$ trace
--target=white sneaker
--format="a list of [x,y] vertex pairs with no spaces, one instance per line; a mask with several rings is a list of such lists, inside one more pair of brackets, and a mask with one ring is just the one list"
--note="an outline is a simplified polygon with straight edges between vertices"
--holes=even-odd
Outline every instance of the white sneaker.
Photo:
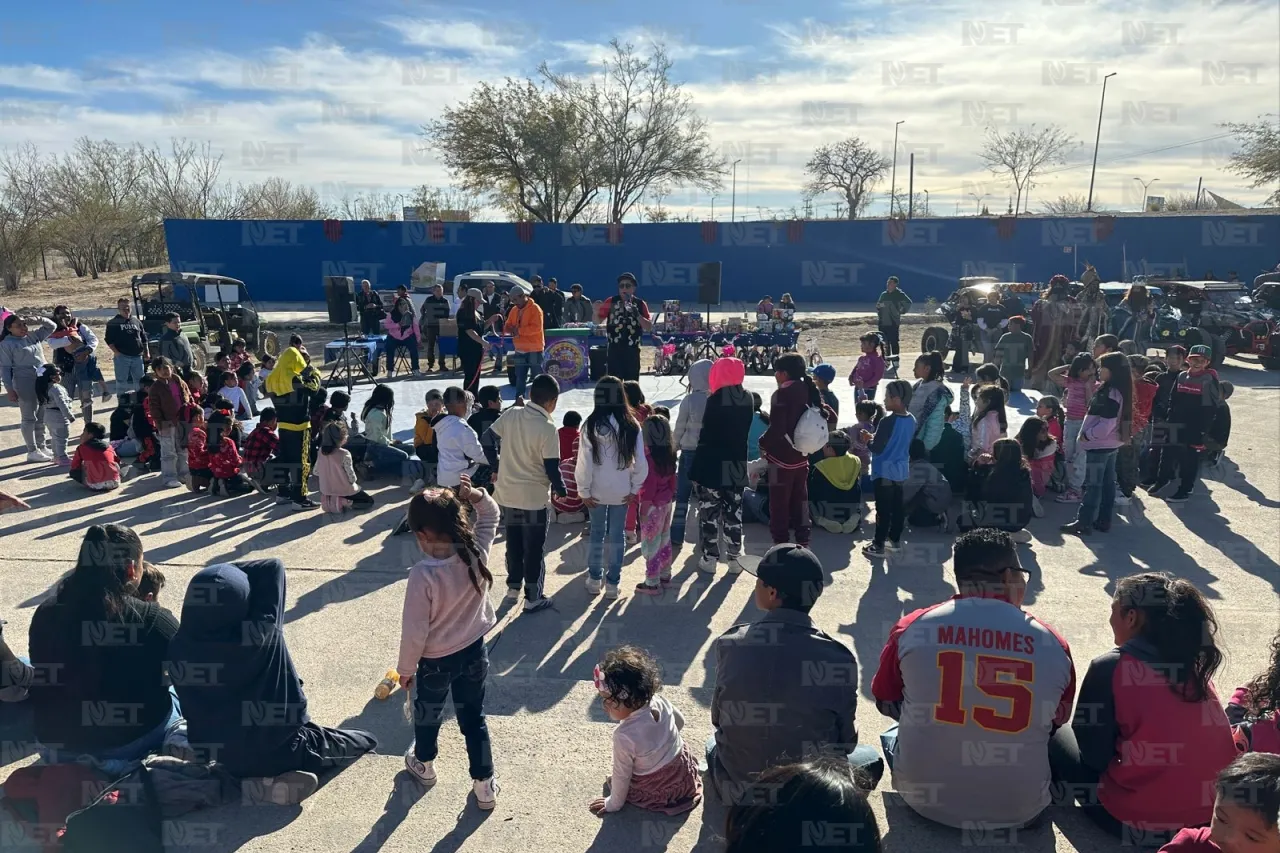
[[49,462],[53,459],[52,455],[42,450],[38,449],[29,452],[26,457],[28,462]]
[[888,540],[885,543],[884,548],[886,552],[895,554],[901,552],[902,546],[900,541]]
[[730,559],[728,566],[728,575],[736,575],[741,574],[744,568],[738,557],[735,557]]
[[164,482],[164,486],[167,488],[182,488],[183,484],[180,480],[176,479],[169,479]]
[[504,600],[509,601],[515,601],[519,599],[521,592],[521,587],[508,587],[505,592],[504,596]]
[[600,594],[603,588],[603,580],[587,577],[586,580],[586,586],[587,592],[591,595],[596,595]]
[[715,573],[717,564],[717,558],[706,555],[703,555],[699,560],[697,567],[699,571],[707,573]]
[[604,597],[607,599],[616,599],[620,596],[619,584],[606,583],[604,587]]
[[410,489],[411,493],[416,494],[422,492],[426,487],[426,482],[422,479],[415,480]]
[[483,810],[492,810],[496,804],[496,797],[500,789],[495,776],[485,780],[473,781],[473,789],[477,802],[478,807]]
[[407,769],[418,781],[427,786],[434,785],[438,779],[431,760],[425,762],[418,760],[412,750],[405,755],[405,765]]

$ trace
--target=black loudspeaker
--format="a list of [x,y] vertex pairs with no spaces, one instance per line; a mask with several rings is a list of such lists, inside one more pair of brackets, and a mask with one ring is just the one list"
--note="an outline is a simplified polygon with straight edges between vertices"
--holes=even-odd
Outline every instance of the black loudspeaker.
[[350,277],[336,276],[327,276],[324,280],[325,295],[330,323],[337,324],[348,324],[357,322],[354,306],[354,279]]
[[607,374],[607,347],[602,345],[590,346],[588,351],[589,359],[589,378],[594,381],[598,380]]
[[721,284],[722,262],[717,262],[699,264],[697,276],[698,280],[698,292],[697,305],[719,305],[721,301]]

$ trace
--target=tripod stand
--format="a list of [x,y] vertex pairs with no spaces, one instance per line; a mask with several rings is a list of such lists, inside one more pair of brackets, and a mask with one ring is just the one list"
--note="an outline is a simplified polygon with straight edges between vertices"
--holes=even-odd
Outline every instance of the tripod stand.
[[714,361],[717,357],[715,345],[712,339],[711,324],[711,304],[706,304],[706,312],[705,327],[707,336],[700,346],[695,354],[695,360],[708,359]]
[[372,383],[377,382],[369,368],[368,362],[365,351],[351,346],[348,331],[348,323],[343,323],[343,337],[344,345],[324,387],[329,388],[343,381],[349,393],[355,381],[362,377]]

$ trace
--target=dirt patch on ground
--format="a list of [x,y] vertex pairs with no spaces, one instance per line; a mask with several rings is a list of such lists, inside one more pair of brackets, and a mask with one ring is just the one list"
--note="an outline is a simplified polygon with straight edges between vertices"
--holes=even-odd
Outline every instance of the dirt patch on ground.
[[46,281],[43,277],[24,281],[17,291],[3,293],[0,297],[0,302],[11,309],[31,309],[47,314],[58,304],[67,304],[75,311],[115,308],[117,300],[130,295],[130,280],[134,276],[150,272],[168,272],[168,267],[151,268],[102,274],[97,280],[90,277],[76,277],[67,273],[59,275],[51,268],[50,273],[55,276]]

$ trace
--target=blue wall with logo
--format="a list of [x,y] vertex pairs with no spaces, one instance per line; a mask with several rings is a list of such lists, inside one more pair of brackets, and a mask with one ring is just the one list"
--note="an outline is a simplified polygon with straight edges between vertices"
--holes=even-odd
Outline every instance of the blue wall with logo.
[[945,219],[775,222],[626,224],[622,226],[513,223],[470,223],[170,220],[164,226],[173,270],[225,274],[246,281],[258,301],[321,301],[323,277],[336,274],[368,279],[380,290],[408,283],[411,271],[424,261],[446,262],[447,277],[473,270],[505,270],[524,276],[557,277],[563,288],[580,281],[589,297],[612,294],[617,275],[628,270],[638,276],[642,298],[696,301],[698,263],[723,262],[723,301],[755,301],[764,294],[791,292],[798,303],[873,302],[888,275],[899,275],[905,290],[916,300],[948,295],[961,275],[991,275],[1006,280],[1045,281],[1058,271],[1073,277],[1089,260],[1105,279],[1127,280],[1136,274],[1225,277],[1232,269],[1245,281],[1280,261],[1280,215],[1207,215],[1195,216]]

